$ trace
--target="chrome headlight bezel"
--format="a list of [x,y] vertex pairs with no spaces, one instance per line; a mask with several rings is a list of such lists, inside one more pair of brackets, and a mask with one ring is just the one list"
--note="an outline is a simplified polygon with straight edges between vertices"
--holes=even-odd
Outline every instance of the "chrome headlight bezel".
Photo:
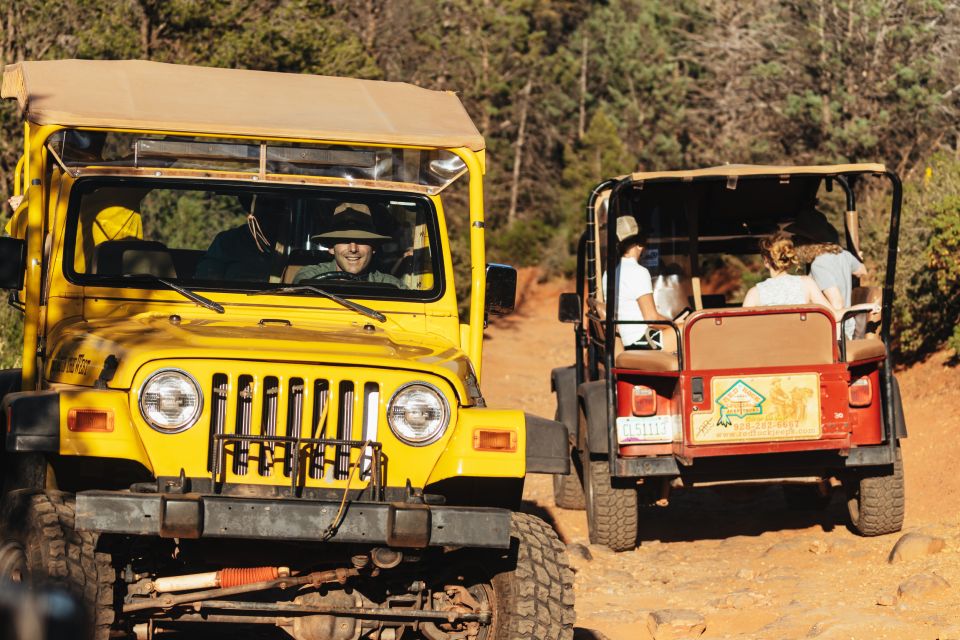
[[[169,367],[156,370],[147,377],[139,387],[137,399],[137,403],[141,416],[148,425],[157,432],[165,434],[175,434],[184,432],[197,424],[203,411],[204,397],[200,385],[190,373],[178,368]],[[196,395],[197,400],[193,411],[189,419],[173,427],[169,427],[158,423],[149,416],[144,406],[145,393],[149,384],[158,377],[166,374],[176,374],[180,376],[191,385]]]
[[[420,447],[430,445],[441,439],[446,432],[450,424],[452,415],[448,399],[436,385],[420,380],[405,383],[397,388],[391,396],[386,409],[387,422],[393,435],[406,444]],[[421,387],[436,397],[439,401],[440,409],[442,413],[439,426],[425,438],[417,439],[401,432],[395,424],[393,413],[398,401],[402,399],[403,394],[410,392],[413,387]]]

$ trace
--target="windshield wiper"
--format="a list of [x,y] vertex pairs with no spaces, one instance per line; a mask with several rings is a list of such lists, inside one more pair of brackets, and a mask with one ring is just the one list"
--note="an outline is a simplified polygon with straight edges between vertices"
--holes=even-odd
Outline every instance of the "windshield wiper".
[[380,322],[386,322],[386,316],[378,311],[361,304],[348,300],[312,285],[298,285],[271,289],[267,289],[249,293],[248,295],[281,294],[294,293],[305,291],[309,291],[318,294],[342,305],[343,306]]
[[149,279],[160,283],[182,295],[188,299],[205,308],[221,314],[225,313],[224,307],[218,303],[194,292],[166,279],[147,273],[138,273],[136,274],[124,274],[125,278]]

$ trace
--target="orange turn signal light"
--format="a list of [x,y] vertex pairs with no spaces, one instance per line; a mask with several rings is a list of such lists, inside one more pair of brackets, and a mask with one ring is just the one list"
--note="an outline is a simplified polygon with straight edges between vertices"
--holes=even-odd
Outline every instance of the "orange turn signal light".
[[473,449],[480,451],[498,451],[513,452],[517,450],[517,435],[515,431],[510,430],[476,429],[473,434]]
[[85,409],[71,408],[68,413],[67,423],[69,431],[76,432],[98,432],[105,433],[114,431],[114,416],[112,410],[96,409]]

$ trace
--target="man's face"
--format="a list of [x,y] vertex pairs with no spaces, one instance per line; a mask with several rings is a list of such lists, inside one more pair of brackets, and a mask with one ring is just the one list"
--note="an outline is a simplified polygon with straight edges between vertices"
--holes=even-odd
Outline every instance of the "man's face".
[[374,252],[372,245],[352,242],[336,243],[330,251],[334,256],[339,270],[353,274],[360,274],[366,269],[370,262]]

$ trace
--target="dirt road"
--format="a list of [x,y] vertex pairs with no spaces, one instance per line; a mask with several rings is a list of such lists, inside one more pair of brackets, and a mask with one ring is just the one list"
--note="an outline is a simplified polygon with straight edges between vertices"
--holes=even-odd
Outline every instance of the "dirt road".
[[[776,488],[751,493],[702,491],[674,496],[669,507],[649,510],[642,526],[642,544],[636,551],[614,554],[588,544],[585,514],[554,508],[549,476],[533,476],[527,483],[525,508],[550,520],[568,546],[576,574],[578,637],[590,638],[596,630],[612,640],[683,638],[771,638],[960,640],[960,420],[960,368],[947,366],[948,354],[940,354],[923,364],[899,374],[910,436],[903,446],[907,484],[907,521],[904,531],[929,536],[915,539],[900,562],[890,563],[887,558],[900,535],[863,539],[847,530],[845,507],[838,494],[827,511],[789,512]],[[572,328],[556,322],[556,297],[563,284],[530,285],[518,312],[488,330],[482,388],[491,406],[518,407],[550,418],[555,405],[549,387],[549,369],[572,362]]]

